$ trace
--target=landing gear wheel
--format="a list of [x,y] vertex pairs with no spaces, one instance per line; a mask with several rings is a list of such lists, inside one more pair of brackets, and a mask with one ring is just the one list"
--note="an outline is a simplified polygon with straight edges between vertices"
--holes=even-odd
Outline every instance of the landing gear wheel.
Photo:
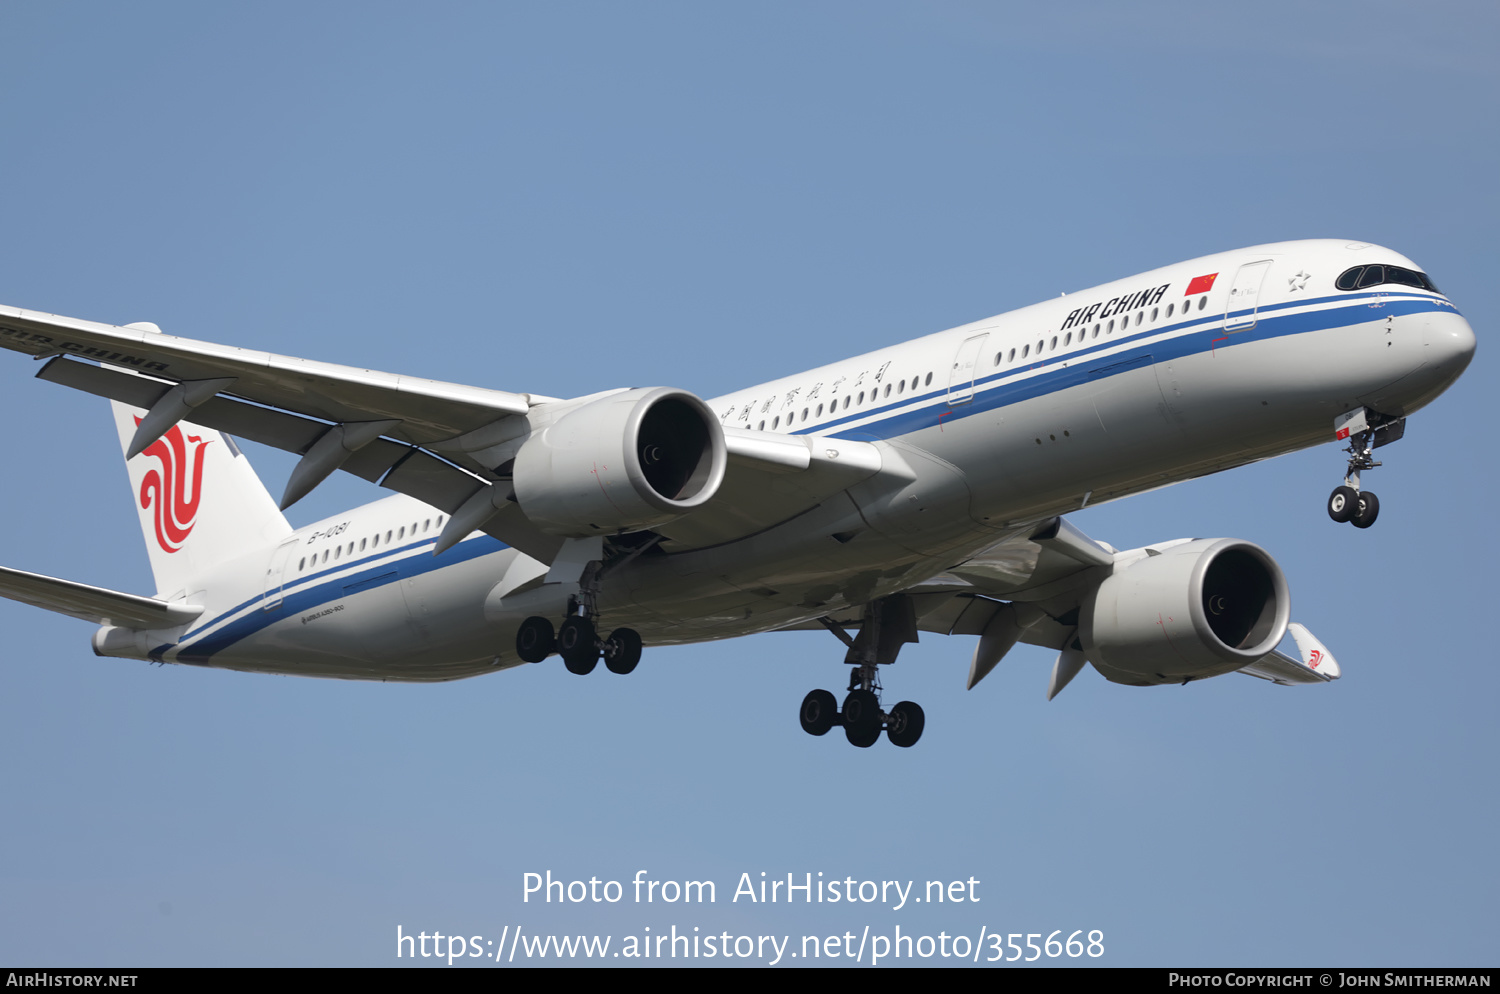
[[832,693],[821,689],[811,691],[805,698],[800,709],[800,723],[804,731],[812,735],[819,736],[826,734],[839,720],[836,700]]
[[516,641],[516,650],[521,659],[528,663],[540,663],[555,649],[556,641],[552,623],[545,618],[537,616],[531,616],[524,621],[517,632]]
[[1333,490],[1329,498],[1327,506],[1328,514],[1333,521],[1341,523],[1351,520],[1359,506],[1360,494],[1349,486],[1339,486]]
[[1364,491],[1358,495],[1357,506],[1350,519],[1351,523],[1358,528],[1368,528],[1374,524],[1379,514],[1379,502],[1374,492]]
[[890,713],[891,722],[887,730],[888,739],[894,745],[901,747],[912,747],[921,737],[925,724],[925,716],[920,706],[913,702],[903,701],[894,706]]
[[879,736],[882,728],[881,715],[877,698],[873,692],[865,690],[853,690],[845,698],[842,714],[847,739],[854,746],[864,748],[872,746]]
[[638,633],[629,628],[617,628],[611,633],[604,646],[603,653],[606,666],[611,672],[624,675],[633,671],[641,658],[642,642]]
[[564,621],[557,635],[557,649],[570,673],[586,675],[595,668],[600,656],[594,626],[588,619],[574,615]]

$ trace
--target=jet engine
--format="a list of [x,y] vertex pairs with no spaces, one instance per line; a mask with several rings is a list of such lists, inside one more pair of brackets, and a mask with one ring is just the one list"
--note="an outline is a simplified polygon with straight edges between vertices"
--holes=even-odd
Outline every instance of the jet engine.
[[1078,631],[1083,652],[1101,673],[1114,682],[1138,685],[1183,682],[1235,671],[1266,656],[1285,636],[1289,619],[1289,596],[1285,577],[1276,562],[1259,546],[1237,539],[1201,539],[1173,545],[1122,566],[1100,584],[1081,604]]
[[627,390],[583,404],[527,439],[515,457],[513,483],[517,502],[529,520],[550,534],[579,537],[643,529],[665,523],[707,503],[717,491],[725,474],[727,451],[721,427],[703,400],[686,391],[662,387]]

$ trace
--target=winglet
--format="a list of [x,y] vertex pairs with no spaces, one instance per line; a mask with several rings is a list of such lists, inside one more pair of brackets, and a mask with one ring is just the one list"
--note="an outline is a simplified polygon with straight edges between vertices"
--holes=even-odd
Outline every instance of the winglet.
[[1287,628],[1297,646],[1299,658],[1294,658],[1276,649],[1263,658],[1243,668],[1239,672],[1284,685],[1303,685],[1325,683],[1340,679],[1341,670],[1333,655],[1302,624],[1290,623]]
[[1340,679],[1341,674],[1340,667],[1332,653],[1304,626],[1299,623],[1292,623],[1287,626],[1299,651],[1303,665],[1330,680]]

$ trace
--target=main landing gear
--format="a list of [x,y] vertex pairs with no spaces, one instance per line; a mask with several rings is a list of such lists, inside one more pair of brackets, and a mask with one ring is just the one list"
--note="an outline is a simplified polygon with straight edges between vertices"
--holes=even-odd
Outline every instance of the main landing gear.
[[555,651],[561,656],[568,671],[580,675],[591,673],[602,657],[610,672],[625,674],[632,672],[641,658],[642,642],[638,632],[629,628],[615,628],[606,639],[599,638],[593,621],[582,615],[570,614],[556,631],[548,619],[538,616],[529,617],[522,623],[516,638],[517,654],[528,663],[540,663]]
[[920,740],[925,724],[925,717],[920,705],[904,700],[885,712],[880,705],[879,665],[894,663],[902,644],[918,641],[912,602],[906,594],[879,599],[865,606],[859,634],[852,639],[835,621],[825,618],[819,620],[848,646],[845,662],[854,666],[841,712],[833,693],[820,689],[812,691],[802,701],[800,720],[803,730],[820,737],[836,726],[842,726],[849,743],[867,749],[876,742],[883,730],[892,744],[908,748]]
[[1360,408],[1335,420],[1336,429],[1342,423],[1350,426],[1348,451],[1349,457],[1344,484],[1334,489],[1328,498],[1327,509],[1330,518],[1338,523],[1348,522],[1361,529],[1368,528],[1374,524],[1379,514],[1380,504],[1375,492],[1361,490],[1361,471],[1380,467],[1382,463],[1373,459],[1373,449],[1400,439],[1404,433],[1405,418],[1390,417]]
[[595,608],[596,574],[586,571],[579,598],[570,598],[567,615],[555,632],[551,621],[540,616],[529,616],[521,625],[516,637],[516,650],[521,659],[530,663],[541,663],[554,651],[561,655],[568,672],[585,676],[594,669],[602,656],[609,671],[619,674],[628,674],[636,668],[642,654],[642,639],[634,629],[615,628],[607,638],[600,639],[596,627],[597,612]]

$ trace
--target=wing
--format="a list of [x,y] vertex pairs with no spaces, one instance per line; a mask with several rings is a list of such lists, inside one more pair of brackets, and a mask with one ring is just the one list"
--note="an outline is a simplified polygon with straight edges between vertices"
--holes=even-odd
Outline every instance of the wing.
[[0,596],[41,608],[99,624],[146,630],[164,629],[188,623],[200,615],[203,609],[197,606],[173,603],[0,566]]
[[[338,468],[448,512],[451,525],[435,548],[440,553],[473,529],[483,530],[541,562],[552,563],[564,539],[537,526],[516,503],[513,476],[517,452],[531,435],[584,404],[619,391],[568,400],[453,384],[236,348],[164,334],[150,324],[121,327],[0,306],[0,346],[48,360],[37,377],[147,410],[130,450],[140,452],[181,418],[300,455],[281,504],[288,507]],[[669,551],[718,544],[766,529],[883,470],[881,451],[870,443],[729,429],[724,429],[726,457],[725,479],[712,500],[658,528]]]
[[728,456],[725,477],[716,498],[701,509],[653,529],[668,538],[664,546],[669,551],[713,545],[754,534],[797,515],[856,484],[880,473],[898,478],[905,476],[903,467],[891,465],[884,452],[872,443],[810,435],[788,435],[729,427],[723,428]]
[[[1139,685],[1182,682],[1232,670],[1284,685],[1320,684],[1338,679],[1341,671],[1334,657],[1302,624],[1286,623],[1279,569],[1263,552],[1236,540],[1179,539],[1125,552],[1091,539],[1062,518],[1051,518],[1021,531],[938,576],[908,589],[918,629],[942,634],[979,636],[967,679],[972,690],[1019,641],[1060,650],[1047,696],[1051,699],[1089,662],[1111,681]],[[1264,591],[1264,606],[1241,631],[1215,626],[1213,598],[1221,588],[1225,597],[1252,600],[1256,590]],[[1096,596],[1094,643],[1085,650],[1080,616]],[[1280,623],[1297,644],[1297,657],[1266,644],[1281,638]],[[796,627],[811,628],[830,622],[842,627],[858,627],[860,617],[851,615]],[[1198,613],[1208,627],[1194,629],[1189,620],[1194,598],[1204,605]],[[1107,608],[1100,587],[1117,574],[1126,574],[1125,582],[1112,585]],[[1223,663],[1223,645],[1241,646],[1238,662]],[[1266,580],[1261,586],[1230,575],[1236,571]],[[1209,564],[1215,564],[1224,583],[1214,588]]]

